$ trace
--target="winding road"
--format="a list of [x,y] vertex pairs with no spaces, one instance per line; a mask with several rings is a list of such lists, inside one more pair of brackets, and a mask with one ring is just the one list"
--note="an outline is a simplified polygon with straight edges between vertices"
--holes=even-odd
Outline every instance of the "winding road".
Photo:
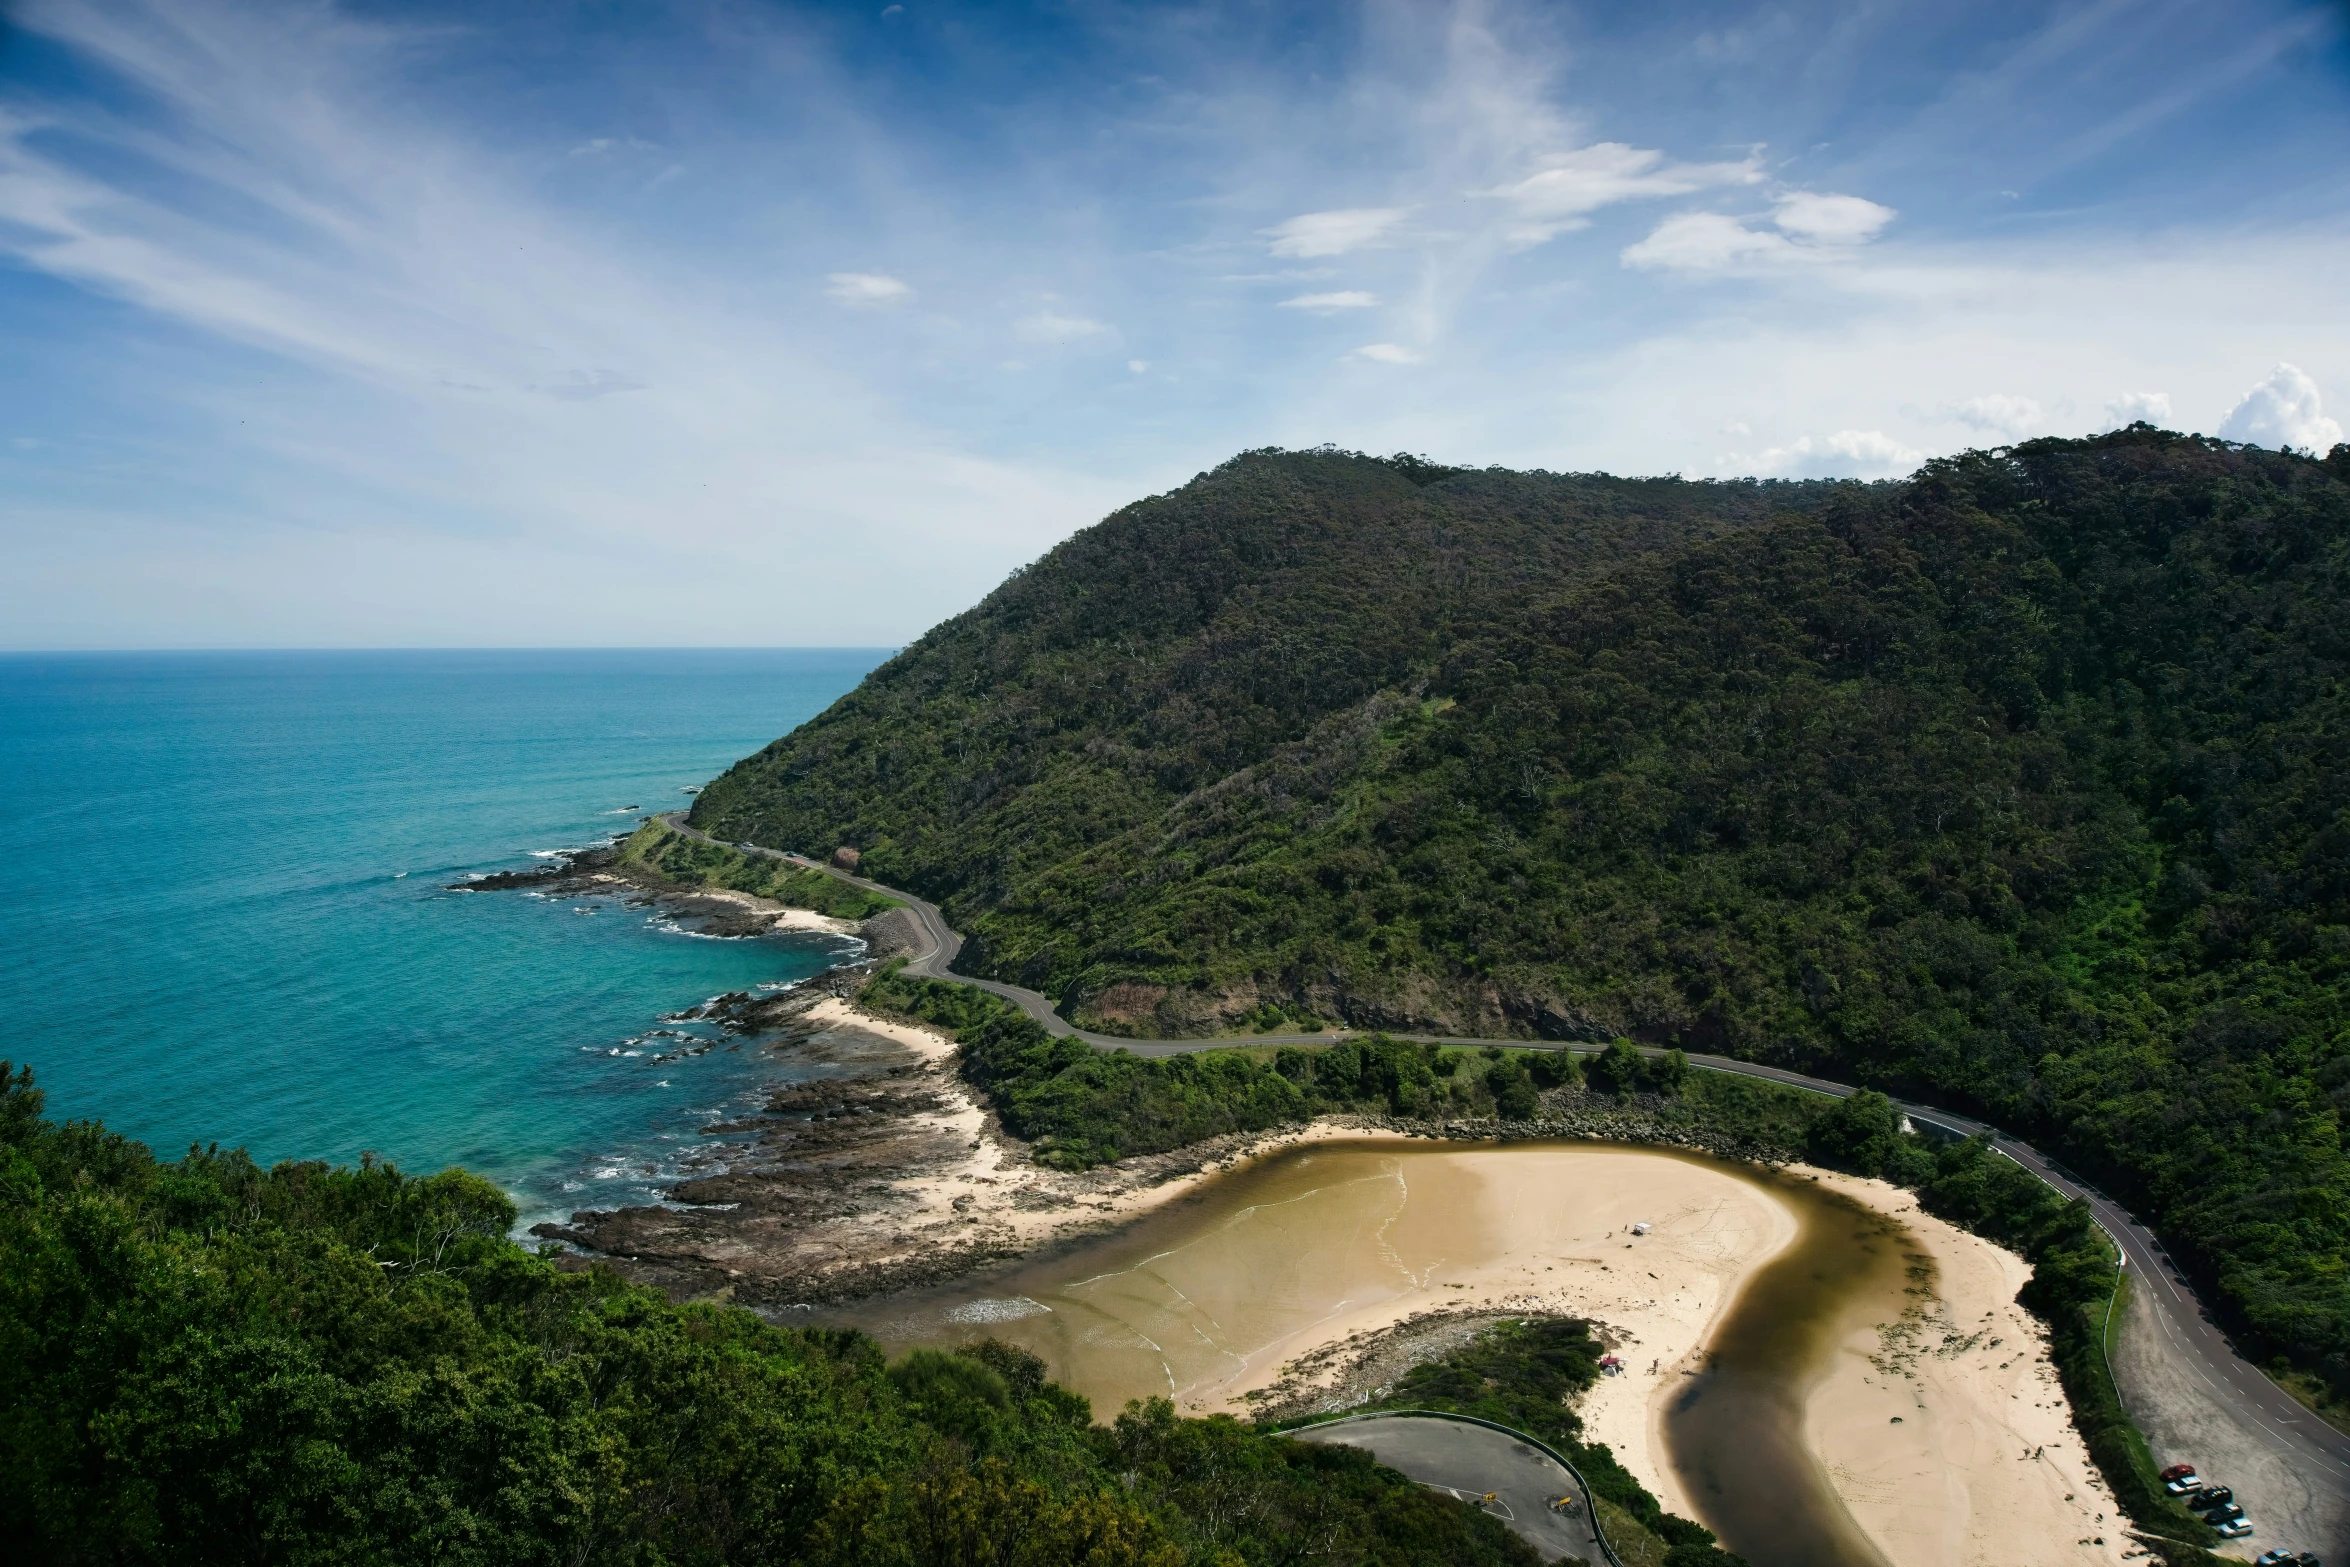
[[[2350,1561],[2350,1437],[2319,1419],[2234,1351],[2155,1236],[2117,1203],[2029,1145],[1984,1122],[1943,1109],[1895,1100],[1913,1124],[1956,1136],[1988,1134],[1996,1151],[2020,1164],[2068,1199],[2081,1197],[2121,1251],[2131,1288],[2112,1363],[2124,1402],[2161,1463],[2195,1462],[2208,1481],[2230,1485],[2259,1533],[2229,1549],[2246,1557],[2269,1547],[2315,1550],[2332,1561]],[[738,842],[725,846],[817,869],[904,905],[929,947],[908,954],[908,973],[973,986],[1012,1002],[1052,1034],[1156,1058],[1243,1045],[1329,1044],[1349,1036],[1346,1030],[1199,1040],[1137,1040],[1075,1029],[1040,992],[952,972],[963,941],[930,902],[800,855]],[[1691,1053],[1690,1066],[1772,1081],[1837,1097],[1858,1092],[1857,1087],[1732,1058]],[[1597,1052],[1598,1045],[1391,1032],[1391,1037],[1446,1044]],[[684,836],[716,844],[675,811],[658,819]]]

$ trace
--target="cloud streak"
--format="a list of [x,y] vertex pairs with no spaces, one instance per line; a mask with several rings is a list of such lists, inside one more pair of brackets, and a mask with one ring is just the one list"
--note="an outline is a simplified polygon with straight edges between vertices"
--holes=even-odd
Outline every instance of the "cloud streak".
[[[1673,19],[1632,12],[1596,33],[1522,0],[1406,1],[1300,22],[1292,51],[1238,6],[1034,13],[966,49],[918,6],[891,17],[716,0],[687,12],[603,14],[551,42],[495,10],[444,28],[409,11],[211,0],[28,0],[11,15],[39,44],[0,57],[0,320],[15,376],[0,378],[2,635],[44,640],[574,640],[583,617],[612,641],[903,641],[1072,528],[1251,446],[1338,444],[1552,468],[1886,475],[1909,456],[2141,418],[2311,446],[2341,419],[2324,398],[2350,382],[2350,217],[2338,192],[2293,196],[2334,100],[2302,88],[2310,135],[2259,149],[2270,179],[2252,207],[2226,137],[2245,96],[2179,97],[2175,133],[2044,192],[2006,127],[2028,120],[2031,145],[2079,144],[2132,102],[2178,97],[2205,62],[2294,18],[2220,22],[2172,0],[2144,50],[2112,51],[2122,19],[2068,12],[2042,105],[1961,90],[2023,47],[1798,14],[1692,52]],[[2245,81],[2273,141],[2296,83],[2283,63]]]

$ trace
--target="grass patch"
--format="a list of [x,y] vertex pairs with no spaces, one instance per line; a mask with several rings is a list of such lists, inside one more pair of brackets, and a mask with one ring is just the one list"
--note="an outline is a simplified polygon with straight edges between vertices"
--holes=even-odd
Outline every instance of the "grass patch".
[[821,870],[684,836],[657,820],[645,823],[620,847],[619,863],[640,868],[675,886],[687,888],[720,888],[742,892],[840,919],[861,921],[900,905],[897,900],[859,888]]

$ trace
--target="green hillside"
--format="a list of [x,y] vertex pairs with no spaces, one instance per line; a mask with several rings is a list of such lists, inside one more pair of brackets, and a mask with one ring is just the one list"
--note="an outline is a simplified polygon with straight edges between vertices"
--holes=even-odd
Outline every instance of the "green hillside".
[[2135,429],[1939,461],[1898,487],[1710,485],[1451,471],[1328,454],[1255,453],[1087,531],[889,663],[835,708],[713,783],[693,814],[717,835],[813,849],[854,843],[874,876],[935,896],[974,939],[963,966],[1038,987],[1088,1025],[1146,1034],[1223,1032],[1270,1004],[1352,1023],[1554,1038],[1626,1034],[1792,1064],[1971,1107],[2065,1150],[2153,1216],[2254,1341],[2350,1394],[2350,1181],[2340,1131],[2350,1085],[2350,448],[2324,461]]
[[1000,1567],[1205,1567],[1318,1559],[1385,1567],[1531,1567],[1536,1555],[1496,1520],[1378,1467],[1364,1451],[1280,1441],[1225,1418],[1180,1420],[1165,1399],[1133,1404],[1103,1426],[1029,1354],[991,1341],[954,1354],[922,1349],[893,1364],[854,1331],[774,1327],[746,1309],[675,1305],[604,1270],[569,1272],[507,1239],[516,1213],[495,1187],[459,1169],[417,1180],[382,1164],[256,1166],[242,1154],[196,1149],[174,1164],[91,1123],[51,1124],[28,1074],[0,1062],[0,1525],[13,1560],[44,1564],[471,1564],[488,1567],[996,1564]]

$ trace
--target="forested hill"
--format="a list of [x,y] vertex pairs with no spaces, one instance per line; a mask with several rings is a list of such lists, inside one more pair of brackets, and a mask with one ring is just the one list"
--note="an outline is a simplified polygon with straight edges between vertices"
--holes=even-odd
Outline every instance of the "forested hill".
[[1415,685],[1464,639],[1523,616],[1597,567],[1825,504],[1838,485],[1710,483],[1442,469],[1406,458],[1375,460],[1338,453],[1248,453],[1175,492],[1135,504],[1074,537],[886,664],[830,710],[711,784],[691,817],[703,829],[778,845],[857,844],[872,874],[934,897],[964,926],[1073,853],[1156,821],[1192,791],[1226,777],[1385,689]]
[[2259,1340],[2350,1392],[2350,1184],[2340,1131],[2350,1080],[2350,448],[2322,461],[2139,428],[1936,461],[1903,486],[1768,487],[1457,472],[1321,454],[1252,454],[1084,533],[893,661],[838,706],[715,782],[694,813],[714,833],[815,850],[854,843],[875,875],[937,896],[975,941],[965,965],[1045,989],[1088,1024],[1147,1033],[1205,1033],[1283,1008],[1352,1022],[1547,1036],[1628,1033],[1782,1061],[1970,1106],[2067,1150],[2150,1212]]

